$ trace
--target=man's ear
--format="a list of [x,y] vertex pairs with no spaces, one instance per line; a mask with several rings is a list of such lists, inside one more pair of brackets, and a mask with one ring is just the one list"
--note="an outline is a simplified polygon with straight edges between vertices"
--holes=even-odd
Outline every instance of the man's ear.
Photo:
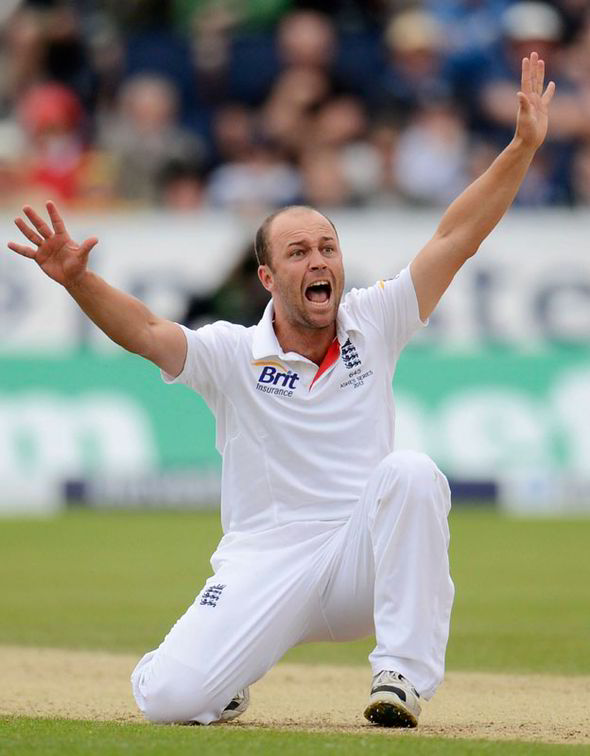
[[266,290],[272,291],[273,285],[273,277],[272,272],[267,265],[260,265],[257,271],[259,279]]

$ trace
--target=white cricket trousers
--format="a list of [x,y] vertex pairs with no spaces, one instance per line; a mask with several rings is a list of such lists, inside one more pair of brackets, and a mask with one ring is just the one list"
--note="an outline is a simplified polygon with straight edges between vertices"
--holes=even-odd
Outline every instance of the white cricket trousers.
[[225,537],[212,562],[215,572],[185,614],[177,621],[157,650],[144,655],[132,673],[132,690],[138,705],[148,720],[159,723],[214,722],[237,692],[261,678],[291,647],[304,642],[323,640],[344,641],[376,633],[376,646],[369,658],[374,674],[385,669],[401,672],[427,700],[442,681],[454,588],[450,577],[448,559],[450,494],[446,478],[426,455],[402,450],[389,455],[377,466],[349,520],[343,524],[294,522],[265,532]]

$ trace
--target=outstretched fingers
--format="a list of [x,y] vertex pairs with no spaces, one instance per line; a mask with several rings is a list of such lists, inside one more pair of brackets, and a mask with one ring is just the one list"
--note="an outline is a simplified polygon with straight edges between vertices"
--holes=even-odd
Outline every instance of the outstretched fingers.
[[551,80],[543,93],[545,74],[545,64],[543,60],[539,58],[538,53],[533,51],[529,57],[524,57],[522,61],[521,78],[521,90],[518,94],[520,104],[525,110],[531,104],[528,98],[531,94],[539,96],[542,104],[546,109],[555,94],[556,84]]
[[66,230],[64,222],[59,213],[54,203],[50,201],[46,202],[46,207],[52,223],[53,228],[56,234],[62,234],[66,233]]
[[529,72],[530,76],[530,93],[537,93],[538,65],[538,55],[534,50],[530,56]]
[[549,105],[555,93],[556,89],[555,81],[550,81],[541,99],[542,104],[546,107]]
[[22,256],[32,259],[36,259],[37,251],[31,247],[12,242],[9,242],[7,245],[9,249],[13,251]]
[[537,64],[536,83],[536,92],[540,97],[543,93],[544,80],[545,72],[545,64],[543,60],[539,59]]
[[545,65],[544,60],[540,59],[537,52],[533,51],[529,57],[525,57],[522,61],[521,78],[521,90],[527,94],[538,94],[540,97],[543,93],[545,72]]
[[36,211],[30,206],[27,205],[22,208],[24,213],[39,233],[44,239],[49,239],[53,234],[52,230]]
[[25,237],[35,245],[39,246],[46,240],[42,237],[36,231],[29,227],[26,223],[21,217],[17,217],[14,222],[17,227]]
[[521,76],[521,89],[526,95],[531,91],[531,66],[530,61],[528,57],[524,57],[522,61]]

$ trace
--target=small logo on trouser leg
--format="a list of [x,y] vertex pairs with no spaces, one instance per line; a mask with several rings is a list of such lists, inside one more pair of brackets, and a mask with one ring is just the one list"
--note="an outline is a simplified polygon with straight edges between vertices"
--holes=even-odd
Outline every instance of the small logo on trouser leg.
[[206,606],[210,606],[215,607],[220,597],[223,590],[226,586],[223,584],[218,584],[216,585],[212,585],[206,588],[203,593],[200,600],[200,605]]

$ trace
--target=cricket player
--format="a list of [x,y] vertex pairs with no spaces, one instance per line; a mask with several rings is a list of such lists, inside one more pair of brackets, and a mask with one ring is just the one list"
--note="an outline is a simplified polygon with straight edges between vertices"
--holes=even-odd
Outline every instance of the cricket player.
[[211,560],[214,574],[159,646],[140,660],[131,678],[138,707],[154,723],[208,723],[232,720],[248,707],[248,686],[263,676],[293,645],[313,640],[348,640],[375,632],[377,644],[370,656],[373,681],[365,717],[379,726],[416,727],[423,699],[430,699],[442,680],[453,593],[448,560],[450,492],[445,478],[429,458],[418,452],[394,451],[394,410],[391,384],[398,355],[410,338],[425,323],[462,264],[472,256],[509,207],[548,128],[548,108],[556,86],[551,82],[543,92],[544,65],[535,52],[523,60],[515,136],[493,164],[449,206],[433,237],[397,277],[345,295],[343,262],[337,231],[325,215],[309,207],[287,207],[266,218],[256,235],[259,279],[272,297],[259,325],[248,328],[220,321],[193,331],[153,315],[141,302],[113,288],[87,268],[88,255],[98,240],[93,236],[79,245],[70,238],[55,205],[47,203],[51,226],[28,205],[16,225],[33,246],[10,243],[8,248],[35,261],[47,275],[62,284],[88,316],[115,342],[160,366],[165,382],[182,382],[202,395],[217,419],[217,446],[223,458],[221,514],[224,534]]

